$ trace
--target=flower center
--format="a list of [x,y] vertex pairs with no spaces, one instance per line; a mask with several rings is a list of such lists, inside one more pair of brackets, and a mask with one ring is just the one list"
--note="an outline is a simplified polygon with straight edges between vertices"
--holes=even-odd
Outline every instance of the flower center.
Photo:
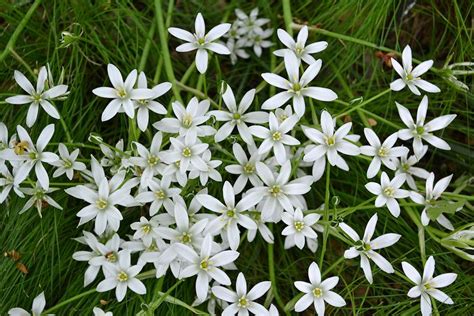
[[203,259],[200,263],[200,267],[202,270],[206,270],[208,269],[210,265],[208,259],[209,258],[207,258]]
[[315,297],[318,298],[322,296],[322,289],[317,287],[313,289],[312,292]]
[[121,88],[120,87],[117,91],[118,96],[121,98],[125,98],[127,95],[127,91],[126,93],[125,89]]
[[117,276],[117,280],[120,282],[126,282],[128,279],[128,275],[124,271],[120,271],[118,275]]
[[139,99],[141,100],[137,100],[138,104],[142,106],[148,106],[149,102],[149,100],[143,99]]
[[154,155],[150,155],[148,158],[148,164],[152,166],[156,165],[159,161],[159,158],[158,157]]
[[301,46],[302,45],[298,43],[295,48],[295,52],[299,57],[303,52],[304,48]]
[[5,143],[1,141],[0,142],[0,151],[6,149],[7,147]]
[[108,262],[112,262],[113,263],[117,261],[117,257],[115,253],[114,252],[110,252],[106,254],[105,257]]
[[182,121],[182,125],[187,128],[188,128],[192,126],[193,120],[191,115],[186,114],[185,116],[184,114]]
[[200,45],[204,45],[205,43],[205,38],[203,37],[201,37],[197,39],[197,43]]
[[144,234],[149,234],[151,230],[151,225],[147,224],[146,224],[142,226],[142,230]]
[[242,297],[238,299],[238,306],[242,308],[242,307],[244,308],[248,306],[248,301],[245,296],[242,296]]
[[35,152],[30,152],[29,154],[29,158],[32,160],[36,160],[38,158],[38,154]]
[[64,161],[64,168],[69,169],[73,167],[73,163],[70,161],[72,160],[66,159]]
[[417,126],[415,130],[416,134],[419,135],[423,135],[425,131],[425,128],[422,126]]
[[96,201],[96,207],[101,210],[105,209],[108,205],[108,204],[107,200],[103,199],[100,199]]
[[410,165],[407,163],[403,163],[401,167],[403,171],[408,172],[410,168]]
[[236,210],[234,209],[228,209],[226,213],[227,217],[232,218],[234,218],[236,214]]
[[272,139],[275,141],[280,141],[282,137],[281,133],[278,131],[274,132],[272,135]]
[[274,185],[270,187],[269,192],[275,197],[281,193],[281,189],[279,185]]
[[393,187],[389,186],[383,189],[384,196],[385,194],[388,197],[393,198],[395,193],[395,189]]
[[255,170],[255,166],[253,164],[249,163],[248,163],[244,165],[243,169],[246,174],[253,174]]
[[301,88],[301,85],[298,83],[294,83],[292,86],[293,91],[296,93],[300,92]]
[[410,73],[411,74],[407,74],[406,79],[408,81],[410,81],[414,79],[413,75]]
[[37,189],[35,192],[35,199],[37,200],[41,200],[43,199],[45,195],[45,191],[41,189]]
[[15,154],[19,155],[23,155],[26,150],[28,149],[29,145],[30,144],[26,141],[20,141],[14,146],[14,150]]
[[192,239],[190,234],[186,232],[184,232],[181,237],[181,241],[182,243],[187,244],[191,243]]
[[160,191],[156,191],[155,194],[154,194],[156,198],[160,200],[164,200],[166,197],[166,195],[164,191],[162,190],[158,190]]
[[185,147],[182,151],[182,153],[183,157],[188,158],[190,158],[192,156],[192,152],[190,148],[189,147]]
[[336,140],[335,136],[325,136],[325,139],[327,146],[331,146],[330,147],[335,145],[336,141]]
[[294,228],[299,232],[300,232],[304,229],[305,225],[304,222],[300,221],[295,221],[294,224]]
[[233,119],[235,120],[239,120],[241,118],[241,114],[236,112],[236,113],[233,114]]
[[388,155],[389,151],[389,149],[383,146],[378,150],[378,156],[381,157],[386,157]]
[[42,95],[40,94],[36,94],[32,96],[34,102],[39,103],[42,99]]
[[424,285],[424,287],[427,291],[428,290],[432,289],[432,286],[428,283]]
[[285,114],[283,114],[278,117],[278,118],[280,122],[282,122],[288,118],[289,117]]

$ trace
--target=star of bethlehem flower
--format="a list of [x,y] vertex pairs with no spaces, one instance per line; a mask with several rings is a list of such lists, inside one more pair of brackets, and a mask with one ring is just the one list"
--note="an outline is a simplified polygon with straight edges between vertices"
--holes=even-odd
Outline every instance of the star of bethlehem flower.
[[[189,170],[196,169],[203,171],[207,171],[208,167],[200,155],[210,146],[206,143],[200,142],[198,138],[189,133],[185,137],[175,138],[171,137],[170,141],[172,145],[171,149],[165,154],[163,154],[163,161],[168,164],[178,163],[179,171],[182,174]],[[169,174],[169,171],[165,169],[163,173],[164,175]],[[169,169],[170,165],[166,168]]]
[[403,146],[398,146],[394,147],[395,142],[399,138],[397,133],[390,135],[382,144],[379,138],[372,129],[368,128],[364,128],[364,133],[370,145],[361,146],[360,149],[362,154],[373,157],[367,171],[367,178],[373,178],[380,170],[382,164],[392,170],[396,170],[396,163],[394,159],[395,158],[408,154],[409,149]]
[[26,179],[33,168],[35,169],[36,176],[40,185],[46,190],[49,188],[49,177],[43,163],[52,164],[60,158],[54,153],[44,151],[52,137],[55,129],[54,124],[50,124],[44,128],[38,137],[36,145],[33,142],[27,131],[20,125],[17,126],[17,130],[20,141],[15,145],[14,152],[15,155],[10,159],[15,160],[20,160],[21,164],[16,171],[14,181],[15,185],[18,185]]
[[[446,190],[453,176],[453,175],[448,176],[441,179],[435,184],[434,181],[435,175],[432,171],[426,180],[424,196],[417,192],[413,191],[410,192],[410,197],[414,202],[425,206],[421,214],[421,221],[424,226],[428,225],[430,221],[430,218],[427,213],[430,208],[434,205],[436,200],[440,198],[442,193]],[[440,213],[436,219],[437,222],[444,227],[449,230],[455,230],[452,224],[449,220],[444,214]]]
[[50,116],[56,119],[60,119],[60,115],[58,111],[51,101],[57,98],[67,95],[68,85],[60,85],[54,86],[48,79],[48,73],[46,67],[44,66],[39,69],[36,90],[29,80],[19,71],[15,70],[14,74],[14,78],[17,83],[28,95],[20,95],[9,97],[5,100],[7,103],[14,104],[30,104],[27,114],[26,123],[28,127],[32,127],[36,121],[40,107]]
[[366,189],[373,194],[378,196],[375,201],[375,206],[378,208],[382,207],[386,205],[390,212],[394,217],[398,217],[400,213],[400,207],[398,203],[397,199],[406,198],[410,196],[410,192],[406,190],[399,188],[404,184],[405,180],[405,176],[402,174],[395,175],[395,176],[391,181],[385,172],[382,172],[381,179],[381,183],[370,182],[365,185]]
[[[172,84],[168,82],[163,82],[151,88],[154,94],[153,97],[145,99],[138,99],[134,100],[134,104],[137,109],[137,124],[140,130],[144,132],[148,128],[149,116],[149,111],[159,114],[166,115],[167,111],[165,107],[155,99],[163,95],[171,89]],[[142,72],[140,72],[137,82],[137,88],[147,90],[148,88],[146,75]]]
[[424,169],[419,167],[414,167],[419,161],[426,154],[428,147],[427,145],[424,145],[420,156],[416,157],[415,155],[411,155],[409,158],[407,154],[402,155],[400,158],[395,160],[396,166],[397,164],[396,174],[401,174],[405,175],[407,184],[413,190],[418,190],[415,182],[414,176],[419,177],[417,178],[427,179],[430,173]]
[[172,200],[181,194],[181,189],[173,187],[170,187],[171,183],[170,177],[163,177],[161,180],[154,178],[149,184],[150,191],[145,191],[138,194],[135,199],[137,203],[145,204],[147,203],[151,203],[149,210],[149,215],[153,216],[158,213],[162,206],[163,206],[168,213],[173,214],[175,202]]
[[249,181],[254,186],[261,186],[262,182],[258,176],[256,170],[256,163],[262,161],[262,156],[258,152],[257,148],[253,145],[247,145],[250,156],[248,159],[245,151],[239,143],[233,143],[233,154],[239,164],[234,164],[225,166],[225,170],[229,173],[239,175],[235,182],[233,186],[235,194],[241,193],[244,189]]
[[212,156],[211,151],[208,149],[203,153],[201,157],[207,166],[207,170],[203,171],[198,169],[194,169],[189,172],[189,178],[194,179],[199,178],[201,185],[204,186],[209,182],[209,178],[215,181],[220,182],[222,181],[222,176],[216,168],[222,164],[222,161],[218,160],[211,160]]
[[73,150],[70,154],[67,148],[63,143],[58,144],[58,149],[60,156],[58,160],[51,163],[52,165],[57,167],[56,171],[53,173],[53,177],[58,177],[65,174],[69,180],[72,180],[75,170],[82,171],[86,170],[86,165],[82,162],[76,161],[79,154],[79,148]]
[[113,316],[113,313],[111,311],[105,312],[100,308],[99,307],[95,307],[94,306],[93,311],[94,316]]
[[223,187],[223,192],[224,204],[211,195],[205,194],[201,194],[196,197],[203,207],[219,214],[221,214],[213,220],[209,222],[209,228],[206,233],[216,234],[225,229],[226,235],[231,249],[235,251],[238,247],[240,242],[240,232],[238,228],[238,225],[242,226],[248,229],[257,229],[257,225],[248,216],[242,213],[253,207],[259,200],[258,196],[251,194],[246,195],[237,203],[235,203],[235,193],[231,184],[227,180]]
[[271,219],[275,221],[280,221],[283,210],[292,212],[296,206],[304,210],[305,206],[298,199],[298,197],[310,191],[313,180],[311,176],[305,176],[289,181],[291,174],[291,162],[289,160],[281,166],[279,174],[276,176],[268,166],[262,162],[258,162],[256,165],[257,172],[264,184],[261,186],[253,188],[249,191],[248,195],[256,198],[258,202],[262,201],[263,205],[262,218],[267,221]]
[[412,53],[411,49],[408,44],[404,49],[402,53],[402,61],[403,67],[399,62],[393,58],[391,58],[391,62],[393,67],[398,74],[401,78],[397,79],[390,84],[390,88],[394,91],[399,91],[408,86],[411,92],[417,95],[421,95],[419,89],[429,92],[433,93],[437,93],[441,91],[438,87],[420,78],[420,76],[427,72],[431,68],[433,64],[433,60],[423,61],[425,62],[420,63],[417,67],[413,68],[412,63]]
[[311,81],[316,77],[320,70],[323,62],[320,59],[311,64],[304,72],[300,79],[299,73],[300,63],[295,54],[289,52],[284,55],[285,66],[288,76],[288,80],[276,74],[270,73],[263,73],[262,76],[266,82],[285,91],[278,93],[265,101],[262,105],[262,109],[271,110],[275,109],[281,106],[291,99],[293,100],[293,108],[298,117],[302,117],[305,112],[305,102],[304,97],[309,97],[321,101],[329,102],[337,99],[337,94],[327,88],[316,87],[308,86]]
[[372,272],[369,259],[370,259],[382,270],[387,273],[394,273],[394,270],[391,264],[381,255],[374,251],[391,246],[397,242],[400,239],[401,235],[392,233],[382,235],[372,240],[378,218],[377,214],[374,214],[367,224],[362,240],[359,236],[356,231],[344,222],[339,224],[339,226],[354,242],[354,246],[344,252],[344,257],[347,259],[351,259],[360,256],[361,259],[360,264],[366,278],[371,285],[373,282]]
[[428,108],[428,97],[424,96],[418,107],[416,121],[414,121],[408,109],[400,104],[396,103],[399,114],[402,121],[409,128],[400,130],[398,133],[398,137],[403,140],[408,140],[413,138],[413,147],[415,156],[419,157],[421,155],[423,148],[423,140],[424,140],[433,146],[440,149],[446,150],[450,150],[451,148],[447,142],[438,137],[433,135],[432,132],[440,130],[448,126],[455,118],[457,114],[450,114],[441,116],[425,123],[426,116]]
[[249,229],[247,233],[247,238],[248,242],[253,242],[257,235],[257,231],[267,243],[272,244],[274,243],[274,236],[272,232],[267,225],[267,222],[263,220],[261,214],[262,210],[261,209],[261,205],[259,208],[258,206],[254,209],[250,209],[251,215],[251,219],[256,223],[257,227],[257,229]]
[[294,284],[296,288],[305,294],[295,303],[295,312],[301,312],[307,309],[312,304],[314,305],[317,315],[320,316],[324,315],[325,311],[325,303],[337,307],[342,307],[346,304],[343,298],[332,290],[337,284],[340,278],[334,276],[326,279],[327,280],[322,281],[320,270],[317,264],[314,262],[309,266],[308,273],[310,283],[302,281],[296,281]]
[[282,231],[282,235],[286,236],[285,241],[285,249],[288,249],[296,245],[300,249],[304,248],[306,239],[316,240],[318,236],[311,226],[317,223],[321,215],[317,214],[309,214],[305,216],[301,210],[302,209],[297,208],[294,212],[289,212],[287,211],[282,214],[282,220],[288,226]]
[[153,180],[154,176],[164,171],[165,166],[162,162],[162,158],[163,154],[161,150],[162,138],[162,132],[157,132],[154,136],[151,143],[149,151],[145,146],[135,141],[134,144],[139,156],[130,158],[130,162],[136,166],[140,167],[141,171],[140,184],[141,188],[145,188],[150,186]]
[[277,29],[277,34],[280,41],[287,48],[275,50],[274,53],[276,56],[283,57],[288,53],[293,53],[300,60],[302,60],[309,65],[310,65],[317,61],[311,55],[322,51],[326,49],[328,45],[328,43],[324,41],[317,42],[307,45],[306,44],[308,37],[308,26],[303,26],[298,33],[296,42],[285,30],[281,29]]
[[105,266],[106,272],[106,278],[98,284],[97,289],[98,292],[105,292],[115,288],[116,299],[120,302],[124,299],[128,288],[129,289],[138,294],[142,295],[146,293],[146,289],[144,285],[137,277],[138,273],[142,270],[142,265],[131,265],[131,258],[130,253],[126,250],[122,250],[119,257],[119,261],[114,264],[108,262]]
[[360,148],[353,143],[359,140],[359,135],[348,135],[352,126],[352,122],[346,123],[335,131],[336,122],[327,111],[322,111],[320,123],[322,131],[302,125],[303,132],[315,145],[310,145],[305,148],[305,153],[303,160],[307,162],[313,162],[313,167],[312,172],[315,181],[319,180],[323,174],[325,169],[327,159],[331,166],[336,166],[343,170],[348,171],[349,167],[344,159],[338,153],[352,156],[356,156],[360,154]]
[[266,18],[258,18],[259,9],[254,7],[248,15],[243,11],[239,9],[235,9],[235,13],[238,19],[237,22],[241,28],[239,30],[239,35],[243,36],[249,33],[263,32],[262,26],[271,21]]
[[230,303],[230,305],[223,310],[222,315],[237,315],[235,314],[243,315],[251,313],[255,315],[268,315],[269,311],[262,305],[254,301],[261,297],[271,288],[271,281],[264,281],[258,283],[247,292],[247,283],[243,273],[239,273],[236,282],[236,291],[233,291],[221,286],[216,286],[212,287],[212,293],[218,298]]
[[30,313],[22,308],[13,308],[8,311],[8,315],[13,316],[39,316],[42,314],[45,307],[46,303],[44,292],[41,292],[38,296],[34,298],[32,306],[31,313]]
[[423,275],[422,277],[413,266],[407,262],[402,262],[402,267],[405,275],[416,285],[410,289],[407,295],[412,298],[420,297],[420,308],[423,316],[427,316],[432,315],[432,306],[430,297],[432,297],[438,301],[445,304],[454,304],[451,298],[438,288],[443,288],[453,283],[457,279],[457,274],[453,273],[446,273],[433,277],[435,266],[435,260],[431,255],[426,262],[424,268]]
[[254,99],[256,90],[254,89],[248,91],[242,98],[239,104],[237,105],[234,94],[230,86],[226,84],[226,89],[222,96],[224,103],[229,111],[215,110],[208,113],[214,116],[217,121],[225,122],[219,129],[214,136],[215,142],[220,142],[226,139],[236,127],[243,141],[249,144],[253,144],[254,142],[248,126],[246,124],[262,124],[268,122],[268,113],[261,111],[257,111],[246,113]]
[[15,193],[18,196],[23,198],[24,196],[23,192],[21,190],[20,186],[15,184],[14,181],[14,176],[9,170],[6,165],[1,165],[0,163],[0,188],[2,189],[0,193],[0,204],[4,202],[7,198],[12,189]]
[[104,167],[110,167],[111,174],[116,174],[118,171],[126,169],[129,165],[129,158],[132,153],[125,151],[124,147],[124,143],[123,139],[120,139],[115,146],[106,145],[102,143],[99,146],[104,156],[100,161],[100,164]]
[[209,99],[199,102],[197,98],[193,97],[189,102],[186,108],[178,101],[172,102],[172,107],[176,118],[165,118],[153,124],[153,127],[161,131],[168,133],[176,133],[180,136],[186,136],[189,134],[190,138],[197,137],[209,136],[216,133],[215,129],[207,125],[202,125],[209,120],[210,116],[208,112],[210,105]]
[[189,263],[180,273],[180,278],[186,278],[197,275],[195,286],[197,296],[200,302],[202,302],[206,299],[209,288],[209,282],[213,279],[222,285],[230,286],[231,282],[227,274],[219,268],[235,261],[239,255],[238,251],[230,250],[220,251],[214,254],[211,253],[212,247],[212,239],[211,235],[207,234],[202,243],[201,249],[199,254],[190,247],[183,244],[177,243],[176,245],[179,254],[183,259]]
[[285,146],[295,146],[301,144],[294,136],[287,135],[296,125],[299,119],[296,115],[292,115],[280,124],[274,113],[269,113],[269,128],[255,125],[250,127],[250,132],[255,136],[264,140],[263,141],[258,150],[258,154],[263,155],[269,153],[273,148],[274,155],[278,164],[283,165],[287,160],[287,156]]
[[20,211],[19,214],[21,214],[27,211],[33,206],[35,206],[37,210],[40,217],[42,217],[42,210],[46,207],[51,206],[57,209],[62,210],[62,206],[57,203],[54,199],[47,195],[48,194],[58,190],[59,189],[53,188],[44,189],[37,181],[34,188],[21,188],[22,192],[26,194],[31,196]]
[[137,70],[135,69],[131,71],[124,81],[122,75],[117,67],[112,64],[108,64],[107,70],[110,81],[113,87],[103,87],[95,88],[92,92],[96,95],[103,98],[112,99],[108,104],[104,110],[101,117],[101,121],[108,121],[119,112],[125,112],[129,118],[133,119],[135,115],[134,106],[134,101],[146,99],[152,99],[155,97],[155,93],[152,89],[134,88],[137,80]]
[[130,226],[135,232],[133,236],[134,239],[138,239],[143,241],[143,244],[147,247],[151,247],[152,243],[157,239],[161,238],[160,234],[158,233],[158,229],[159,225],[158,221],[152,219],[148,220],[146,217],[142,216],[139,222],[133,222]]
[[213,28],[206,34],[205,29],[205,23],[202,14],[198,13],[195,22],[195,33],[193,34],[185,30],[179,28],[173,27],[168,28],[169,33],[178,38],[187,42],[187,43],[182,44],[176,48],[176,52],[187,52],[197,50],[195,59],[196,63],[196,67],[202,75],[206,72],[208,65],[208,50],[221,55],[229,55],[230,53],[229,49],[224,45],[215,41],[227,33],[231,26],[229,23],[223,23],[218,25]]
[[261,57],[263,50],[264,49],[273,46],[273,42],[269,40],[266,39],[270,38],[273,34],[273,29],[268,29],[260,31],[255,31],[250,35],[246,38],[243,38],[238,41],[245,42],[246,42],[247,46],[252,47],[254,52],[257,57]]

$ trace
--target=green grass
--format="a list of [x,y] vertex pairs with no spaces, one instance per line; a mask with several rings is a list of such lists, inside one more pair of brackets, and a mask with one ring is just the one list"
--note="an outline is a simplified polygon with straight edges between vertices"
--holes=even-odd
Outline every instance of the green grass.
[[[59,75],[62,67],[72,94],[58,106],[75,142],[86,142],[90,132],[97,132],[111,145],[121,138],[128,140],[128,122],[123,115],[105,123],[100,123],[100,115],[106,103],[93,95],[91,89],[107,84],[106,63],[115,63],[124,73],[139,67],[155,82],[169,81],[174,75],[178,81],[186,74],[185,87],[177,86],[163,100],[169,105],[173,95],[189,101],[200,75],[192,67],[194,54],[178,54],[173,50],[179,42],[169,39],[171,65],[163,48],[167,31],[157,26],[161,24],[192,28],[196,12],[202,12],[208,26],[234,19],[234,9],[238,7],[248,11],[258,5],[261,16],[271,18],[271,26],[284,28],[291,21],[317,26],[332,33],[310,32],[310,41],[327,40],[329,48],[318,55],[323,61],[323,69],[316,79],[318,86],[331,87],[343,102],[322,103],[314,102],[316,113],[326,108],[333,114],[345,112],[352,107],[346,103],[361,96],[365,101],[387,89],[396,74],[384,68],[375,53],[383,47],[400,52],[407,43],[411,45],[414,57],[420,60],[434,59],[437,70],[429,72],[425,77],[442,89],[442,93],[430,96],[429,117],[455,112],[458,118],[441,134],[452,146],[451,152],[430,149],[421,166],[435,172],[438,178],[453,173],[455,180],[448,190],[472,198],[474,190],[472,183],[474,157],[472,149],[473,94],[459,90],[445,80],[444,61],[451,63],[467,61],[474,56],[472,19],[473,5],[468,1],[420,1],[402,18],[404,8],[401,1],[283,1],[291,4],[291,13],[278,1],[178,1],[173,7],[164,1],[118,1],[47,0],[40,3],[20,32],[16,31],[33,1],[0,0],[0,49],[6,48],[11,36],[17,37],[12,50],[0,62],[0,120],[6,123],[11,134],[18,123],[24,125],[27,107],[7,105],[3,99],[20,91],[13,80],[13,70],[18,69],[31,78],[40,66],[49,63],[54,74]],[[30,271],[24,276],[9,257],[0,258],[0,314],[4,315],[12,307],[30,308],[32,299],[45,290],[47,309],[87,291],[94,287],[83,288],[83,274],[87,264],[73,261],[71,255],[82,247],[73,239],[93,226],[78,227],[76,214],[81,204],[62,193],[53,196],[64,208],[63,212],[48,207],[41,220],[34,209],[18,216],[25,201],[15,197],[0,206],[0,243],[2,251],[16,250],[21,253],[21,261]],[[356,260],[339,260],[348,246],[329,234],[322,270],[327,276],[338,275],[341,279],[337,289],[349,305],[339,309],[327,308],[327,314],[410,315],[419,312],[419,301],[410,299],[405,295],[411,286],[400,274],[402,261],[408,261],[420,269],[421,261],[417,227],[407,213],[408,209],[402,208],[402,215],[396,220],[384,209],[378,210],[379,218],[376,233],[395,232],[403,235],[399,243],[381,252],[393,265],[398,273],[390,275],[375,269],[373,285],[369,286]],[[426,255],[436,257],[436,273],[456,272],[459,279],[445,291],[454,301],[455,305],[436,304],[441,315],[468,315],[474,310],[473,266],[436,242],[437,230],[426,231]],[[263,82],[259,74],[273,70],[280,61],[270,54],[271,48],[260,58],[253,56],[232,66],[228,57],[211,58],[206,78],[207,95],[220,104],[217,88],[222,79],[229,83],[238,97]],[[166,292],[176,281],[168,275],[162,283],[154,278],[145,280],[147,295],[139,296],[129,292],[123,303],[117,303],[113,293],[88,293],[55,311],[59,315],[89,315],[101,299],[109,302],[104,308],[118,315],[133,314],[158,301],[161,292]],[[273,250],[276,287],[284,305],[299,294],[292,282],[307,279],[306,269],[312,261],[319,261],[322,239],[317,253],[283,249],[282,225],[274,226],[276,240]],[[375,131],[384,138],[401,125],[394,100],[414,110],[421,99],[405,91],[387,93],[350,113],[355,133],[362,134],[366,119],[376,119]],[[329,202],[336,196],[340,199],[338,209],[351,208],[373,197],[365,190],[367,161],[362,158],[349,158],[351,173],[331,169]],[[241,257],[236,264],[251,284],[270,278],[268,245],[259,237],[252,244],[244,242],[239,249]],[[373,207],[361,208],[344,217],[345,221],[361,233],[366,222],[376,211]],[[178,285],[168,294],[190,304],[194,299],[194,277]],[[324,202],[326,192],[324,178],[315,184],[306,198],[311,208],[316,208]],[[451,217],[455,228],[474,221],[473,205],[468,202],[462,211]],[[190,311],[164,301],[154,313],[161,315],[182,315]],[[140,209],[126,210],[121,227],[121,235],[128,233],[128,224],[138,219]],[[32,131],[35,137],[46,124],[56,122],[42,112]],[[63,31],[73,32],[78,37],[69,47],[61,48],[60,38]],[[262,85],[254,106],[258,107],[274,90]],[[57,121],[54,142],[66,141],[61,126]],[[211,183],[210,194],[221,196],[221,184]],[[473,90],[472,76],[457,76]],[[81,157],[88,157],[94,150],[83,148]],[[163,22],[156,18],[156,13],[163,11]],[[147,143],[148,135],[142,134],[140,140]],[[313,124],[308,108],[307,124]],[[421,207],[411,207],[417,215]],[[235,280],[236,272],[230,272],[231,279]],[[197,307],[205,312],[205,305]],[[275,31],[273,41],[278,42]]]

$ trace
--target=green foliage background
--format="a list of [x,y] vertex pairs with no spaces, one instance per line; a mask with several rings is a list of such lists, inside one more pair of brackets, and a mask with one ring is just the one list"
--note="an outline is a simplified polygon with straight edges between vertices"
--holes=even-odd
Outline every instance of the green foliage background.
[[[59,75],[62,66],[72,94],[58,107],[75,141],[87,143],[89,132],[98,132],[111,144],[128,135],[128,122],[122,115],[104,124],[100,122],[100,115],[106,103],[92,95],[91,89],[107,84],[106,63],[115,63],[124,73],[139,67],[155,82],[168,81],[156,26],[156,7],[162,1],[44,0],[36,9],[18,37],[14,49],[0,64],[0,121],[6,122],[11,134],[18,123],[24,125],[27,107],[7,105],[3,99],[20,91],[12,78],[14,69],[22,70],[30,79],[39,67],[49,63],[54,74]],[[310,41],[327,40],[329,48],[317,56],[323,59],[322,71],[316,80],[318,86],[330,87],[338,93],[340,102],[314,104],[317,113],[324,107],[334,114],[351,107],[345,103],[359,96],[366,100],[388,88],[397,73],[386,68],[375,53],[380,50],[367,44],[380,45],[400,52],[407,43],[411,45],[414,57],[420,60],[434,59],[438,70],[448,63],[468,61],[474,57],[472,1],[419,1],[406,15],[402,15],[411,1],[386,0],[308,1],[291,1],[291,11],[294,21],[319,27],[358,40],[354,41],[310,32]],[[86,264],[73,261],[70,255],[82,247],[73,239],[81,234],[76,213],[81,204],[62,193],[53,196],[64,208],[63,212],[47,208],[41,220],[34,209],[18,216],[25,201],[15,197],[0,206],[0,247],[2,251],[16,250],[22,254],[21,262],[30,270],[25,277],[10,258],[0,258],[0,314],[5,315],[10,307],[30,308],[33,298],[44,289],[48,308],[88,290],[82,287]],[[375,272],[373,285],[369,286],[356,260],[339,260],[348,246],[330,236],[324,263],[325,269],[335,263],[328,275],[340,275],[338,290],[348,303],[344,309],[327,309],[327,314],[412,315],[419,312],[419,302],[405,296],[411,285],[398,275]],[[458,118],[441,134],[452,146],[450,153],[431,149],[421,164],[427,169],[435,171],[437,178],[453,173],[455,181],[449,191],[465,185],[462,194],[472,197],[473,187],[466,182],[473,174],[473,94],[459,90],[445,80],[445,71],[428,72],[426,78],[441,88],[442,93],[430,96],[429,118],[448,113],[456,113]],[[208,26],[234,19],[234,8],[240,8],[248,12],[255,7],[260,7],[261,16],[270,18],[272,28],[285,27],[281,1],[176,1],[173,8],[164,0],[162,6],[166,24],[191,29],[197,12],[202,12]],[[269,49],[259,59],[255,55],[232,66],[228,57],[211,58],[207,78],[208,95],[217,101],[216,88],[221,79],[229,82],[238,97],[261,83],[260,73],[270,71],[280,62]],[[426,254],[436,256],[436,274],[453,271],[460,276],[445,292],[456,302],[453,306],[437,304],[442,315],[465,315],[473,313],[473,265],[450,252],[426,234]],[[153,278],[145,281],[149,293],[141,297],[130,292],[122,303],[116,303],[113,293],[89,293],[54,312],[61,315],[89,315],[101,299],[109,302],[103,309],[113,310],[116,315],[134,314],[159,298],[159,291],[167,291],[176,281],[167,276],[162,284]],[[401,125],[395,106],[395,100],[414,110],[421,99],[406,91],[388,94],[351,113],[355,132],[361,134],[367,118],[378,122],[374,129],[383,139]],[[397,220],[384,209],[380,209],[376,234],[395,232],[403,235],[399,243],[382,252],[399,272],[401,261],[409,261],[421,270],[417,228],[404,210]],[[293,281],[306,279],[308,265],[319,258],[319,253],[283,249],[284,238],[277,233],[282,229],[278,224],[274,249],[277,288],[285,304],[297,294]],[[331,175],[330,195],[340,198],[339,208],[353,207],[372,197],[365,189],[367,161],[363,159],[349,159],[351,172],[334,171]],[[261,238],[251,243],[243,242],[237,265],[251,284],[269,279],[267,244]],[[5,47],[34,1],[0,0],[0,50]],[[173,73],[179,81],[192,65],[194,54],[178,54],[173,50],[179,42],[169,39]],[[344,219],[361,234],[367,221],[376,210],[372,207],[363,207]],[[169,293],[189,304],[194,300],[194,278],[180,284]],[[324,200],[324,181],[319,181],[308,195],[309,204],[317,208]],[[456,228],[473,221],[473,207],[469,204],[459,213],[451,217]],[[165,302],[155,311],[155,315],[181,315],[190,313],[187,309]],[[35,137],[47,123],[56,122],[43,113],[32,129]],[[129,223],[140,216],[139,208],[124,212],[123,233]],[[63,30],[75,34],[76,38],[69,47],[62,48],[60,40]],[[199,77],[196,71],[189,71],[186,85],[195,87]],[[53,142],[66,141],[58,121]],[[261,104],[272,90],[264,86],[255,104]],[[221,195],[221,184],[213,183],[208,186],[211,194]],[[472,77],[458,76],[472,90]],[[181,95],[186,101],[194,94],[182,88]],[[83,148],[83,157],[88,157],[93,151]],[[171,92],[163,99],[169,106]],[[235,280],[236,273],[231,272],[231,279]],[[147,134],[140,139],[147,142]],[[278,42],[275,31],[273,42]]]

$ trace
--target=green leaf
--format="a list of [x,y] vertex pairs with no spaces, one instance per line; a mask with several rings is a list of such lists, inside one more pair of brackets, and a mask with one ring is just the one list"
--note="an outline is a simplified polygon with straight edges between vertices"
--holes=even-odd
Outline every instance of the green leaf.
[[427,214],[430,219],[434,221],[435,220],[439,217],[442,213],[453,214],[464,206],[465,202],[465,200],[461,200],[456,202],[448,201],[436,201],[434,205],[429,207],[427,210]]

